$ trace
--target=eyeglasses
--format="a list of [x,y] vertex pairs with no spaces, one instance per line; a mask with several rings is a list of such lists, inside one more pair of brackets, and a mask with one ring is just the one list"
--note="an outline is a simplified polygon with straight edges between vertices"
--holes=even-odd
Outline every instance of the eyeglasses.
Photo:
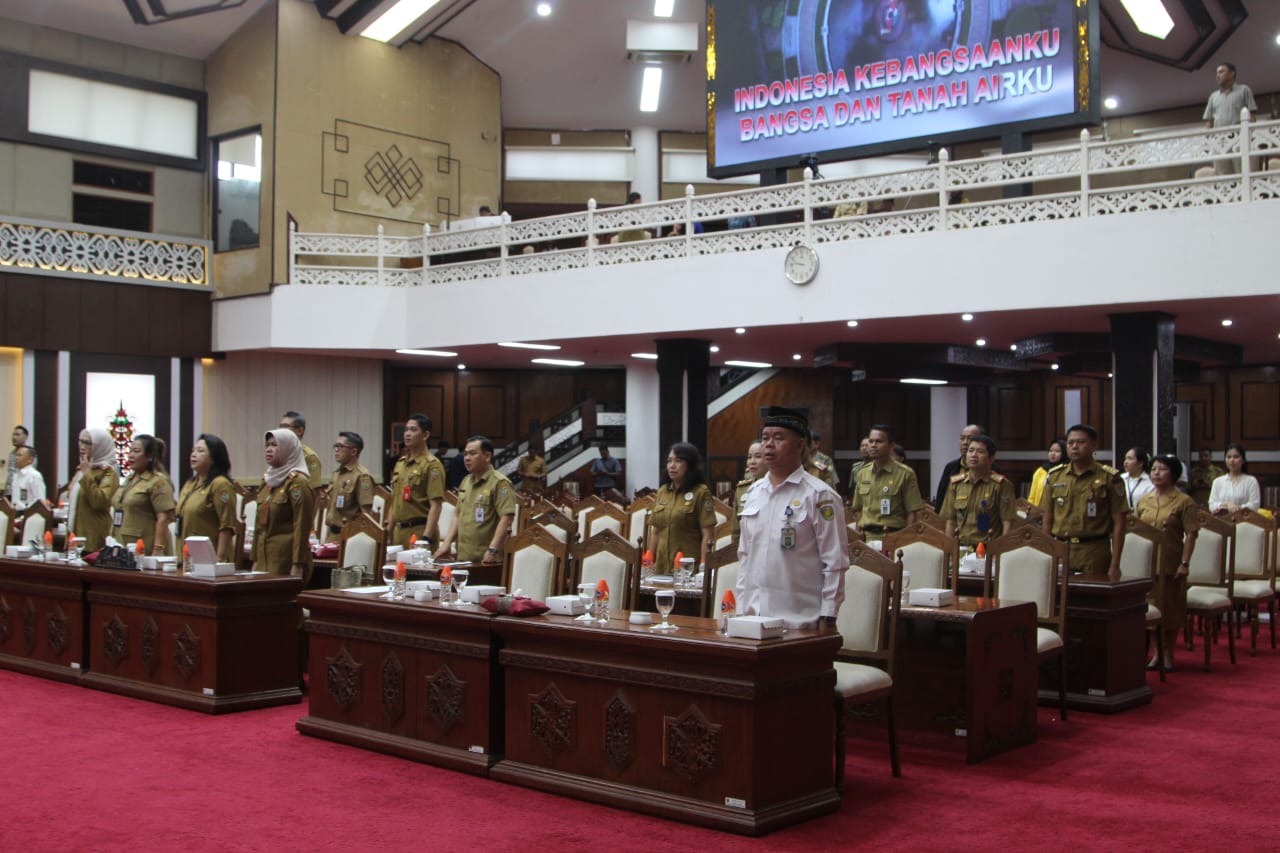
[[347,444],[341,443],[336,443],[332,446],[334,450],[343,449],[354,449],[354,445]]

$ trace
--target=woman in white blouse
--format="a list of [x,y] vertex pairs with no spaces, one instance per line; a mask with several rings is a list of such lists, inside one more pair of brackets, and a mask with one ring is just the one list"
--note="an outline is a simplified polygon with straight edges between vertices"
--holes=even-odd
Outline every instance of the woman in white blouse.
[[1212,481],[1209,503],[1210,511],[1216,513],[1232,513],[1243,508],[1253,510],[1259,509],[1261,502],[1261,494],[1259,484],[1255,477],[1247,473],[1247,460],[1243,446],[1234,442],[1227,446],[1225,461],[1228,473]]
[[1151,462],[1150,455],[1146,449],[1136,445],[1128,450],[1123,459],[1124,472],[1122,478],[1130,509],[1135,509],[1141,497],[1154,490],[1154,486],[1148,473]]

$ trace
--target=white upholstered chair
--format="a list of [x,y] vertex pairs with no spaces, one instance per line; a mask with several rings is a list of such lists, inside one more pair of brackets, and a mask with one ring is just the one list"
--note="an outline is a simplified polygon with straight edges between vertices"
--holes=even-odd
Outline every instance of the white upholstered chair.
[[4,498],[0,496],[0,553],[12,543],[13,529],[13,524],[16,513],[11,504]]
[[[1120,562],[1120,576],[1121,580],[1136,579],[1150,579],[1153,583],[1153,598],[1157,601],[1163,601],[1162,592],[1165,580],[1160,568],[1164,558],[1162,549],[1169,547],[1168,536],[1165,532],[1137,519],[1136,514],[1130,513],[1126,515],[1126,534]],[[1146,630],[1149,638],[1153,636],[1161,682],[1166,680],[1164,637],[1164,618],[1160,608],[1148,601],[1145,619]]]
[[559,591],[568,549],[567,543],[562,543],[540,525],[530,525],[525,531],[508,539],[505,550],[503,569],[503,583],[510,592],[520,591],[522,595],[541,600]]
[[883,538],[883,554],[902,560],[904,571],[910,573],[911,587],[917,589],[950,589],[954,594],[957,588],[959,553],[958,540],[926,522],[919,521]]
[[1234,608],[1232,598],[1234,576],[1229,555],[1236,529],[1230,524],[1202,510],[1197,515],[1200,529],[1189,566],[1187,598],[1187,620],[1185,628],[1185,638],[1188,650],[1193,650],[1193,623],[1198,617],[1203,627],[1206,671],[1210,668],[1211,650],[1217,639],[1219,621],[1226,617],[1229,654],[1232,663],[1236,663],[1235,650]]
[[380,523],[370,514],[362,512],[346,522],[343,526],[339,541],[338,568],[365,567],[370,577],[377,578],[385,560],[386,548],[386,532]]
[[735,588],[739,567],[737,546],[728,543],[708,553],[706,569],[702,579],[703,589],[699,612],[702,617],[718,617],[725,590]]
[[637,499],[626,509],[628,520],[626,534],[628,541],[636,544],[643,550],[646,539],[649,514],[655,501],[653,495],[647,495]]
[[632,577],[639,572],[640,553],[637,547],[628,543],[616,530],[606,529],[598,532],[574,549],[576,579],[570,586],[574,591],[579,583],[597,584],[600,579],[606,580],[610,591],[611,609],[628,610],[632,608]]
[[[457,514],[457,498],[455,492],[445,491],[442,501],[438,524],[439,535],[441,540],[447,535]],[[433,543],[434,546],[439,543]]]
[[892,703],[894,662],[896,650],[902,564],[888,558],[860,541],[851,546],[851,561],[845,577],[845,599],[837,617],[837,627],[842,637],[842,646],[834,666],[836,672],[835,699],[836,733],[836,788],[843,791],[846,742],[846,718],[852,708],[880,701],[885,701],[892,774],[901,776]]
[[1276,648],[1275,618],[1276,614],[1275,567],[1276,551],[1276,520],[1243,508],[1230,517],[1235,529],[1234,548],[1232,556],[1234,580],[1232,600],[1237,609],[1243,608],[1248,614],[1251,630],[1250,656],[1256,656],[1260,608],[1265,605],[1268,615],[1272,650]]
[[988,546],[983,595],[1005,601],[1030,601],[1037,606],[1037,651],[1040,666],[1055,659],[1058,664],[1060,717],[1065,721],[1068,715],[1066,700],[1066,679],[1067,667],[1064,629],[1067,593],[1067,545],[1036,527],[1025,525],[1016,528],[992,541]]
[[27,545],[34,542],[40,549],[45,547],[44,539],[46,531],[53,528],[51,510],[41,501],[36,501],[19,514],[22,519],[21,534],[18,544]]

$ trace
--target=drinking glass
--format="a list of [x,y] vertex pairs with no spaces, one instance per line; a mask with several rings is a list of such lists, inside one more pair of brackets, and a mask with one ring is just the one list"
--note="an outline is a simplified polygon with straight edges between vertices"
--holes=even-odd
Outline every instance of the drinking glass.
[[593,617],[592,612],[594,601],[595,589],[595,585],[589,582],[585,582],[578,585],[578,593],[579,599],[585,604],[585,609],[583,613],[577,617],[575,621],[582,621],[587,622],[592,621]]
[[674,608],[675,602],[675,589],[657,589],[654,594],[656,607],[662,618],[661,623],[651,628],[652,631],[676,631],[678,627],[668,622],[668,617]]
[[452,573],[453,583],[457,593],[453,603],[454,605],[461,606],[465,604],[462,594],[466,586],[469,579],[469,569],[455,568]]
[[382,570],[382,574],[384,581],[388,586],[388,591],[384,594],[380,596],[381,599],[394,600],[395,596],[395,582],[396,566],[393,564],[384,564]]

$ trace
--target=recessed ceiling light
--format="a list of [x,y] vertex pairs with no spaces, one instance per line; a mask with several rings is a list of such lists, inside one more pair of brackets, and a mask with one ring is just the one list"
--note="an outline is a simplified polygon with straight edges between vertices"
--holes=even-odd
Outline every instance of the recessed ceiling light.
[[1110,110],[1114,110],[1119,106],[1119,102],[1117,98],[1113,96],[1109,96],[1104,99],[1103,104],[1106,109]]
[[458,353],[454,352],[437,350],[423,349],[397,349],[396,354],[451,358],[457,357]]
[[735,328],[735,333],[741,335],[746,333],[746,328],[742,327]]
[[1018,348],[1016,343],[1010,345],[1010,351],[1012,351],[1016,352]]
[[728,360],[724,362],[726,366],[763,369],[772,367],[772,363],[739,360]]
[[496,345],[502,347],[546,351],[554,351],[562,348],[558,345],[516,342],[500,342]]
[[961,315],[961,319],[966,322],[970,322],[974,319],[974,315],[970,313],[965,313]]
[[386,43],[391,41],[440,1],[438,0],[400,0],[386,11],[360,32],[361,36]]
[[1114,374],[1109,372],[1107,376],[1108,379],[1112,379],[1114,375]]
[[711,345],[708,350],[712,353],[720,353],[720,347],[716,345]]
[[987,344],[987,340],[984,338],[979,338],[975,340],[976,347],[985,347]]
[[1220,324],[1224,327],[1229,327],[1233,325],[1233,320],[1229,319],[1223,319]]
[[674,9],[674,0],[655,0],[654,9],[654,17],[672,17]]
[[850,320],[845,324],[851,328],[855,328],[859,326],[859,321],[855,320]]
[[1138,31],[1144,34],[1162,40],[1166,38],[1174,26],[1174,21],[1169,15],[1162,0],[1120,0],[1121,4],[1128,13]]
[[1059,370],[1059,366],[1060,367],[1058,363],[1052,363],[1050,367],[1053,371]]
[[657,360],[659,356],[655,353],[632,353],[631,357],[639,359],[650,360]]
[[462,371],[466,370],[466,365],[462,363],[457,364],[457,370]]
[[659,106],[662,78],[662,68],[657,66],[646,66],[643,71],[642,86],[639,108],[640,112],[656,112]]
[[1277,34],[1275,41],[1277,45],[1280,45],[1280,34]]
[[792,357],[793,361],[798,361],[802,360],[802,355],[798,353],[794,353]]
[[547,17],[551,15],[553,10],[551,4],[546,2],[541,2],[534,8],[537,14],[542,17]]
[[933,386],[944,385],[948,384],[946,380],[912,377],[906,377],[899,380],[901,384],[928,385]]
[[586,362],[576,360],[549,358],[533,358],[531,363],[553,366],[576,367],[583,366]]

